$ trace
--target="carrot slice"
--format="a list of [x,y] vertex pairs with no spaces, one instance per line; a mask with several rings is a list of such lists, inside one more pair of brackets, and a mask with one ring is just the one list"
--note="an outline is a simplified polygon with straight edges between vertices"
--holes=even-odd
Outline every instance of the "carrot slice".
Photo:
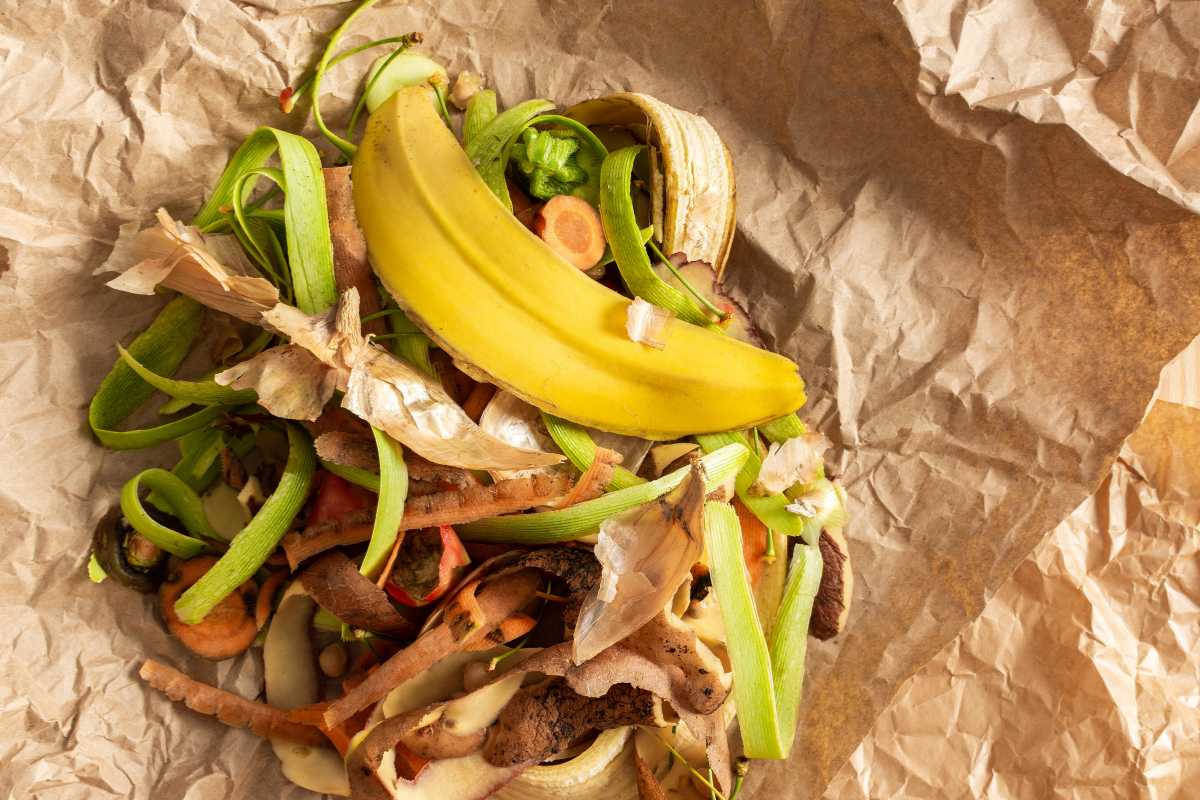
[[201,556],[181,563],[170,571],[159,592],[161,610],[169,630],[189,650],[208,659],[219,660],[231,657],[247,650],[253,642],[259,630],[256,620],[256,604],[258,588],[253,580],[248,580],[226,597],[198,624],[189,624],[182,621],[175,612],[175,601],[218,561],[215,556]]
[[289,574],[286,570],[277,570],[272,572],[259,588],[258,597],[255,612],[255,626],[260,631],[265,625],[271,614],[274,597],[280,587]]
[[319,746],[325,744],[326,736],[315,727],[299,724],[288,719],[287,712],[273,706],[246,699],[226,691],[195,680],[169,666],[153,660],[146,660],[139,671],[139,676],[151,686],[196,712],[216,718],[223,723],[232,727],[247,729],[264,738],[279,738],[310,746]]
[[604,254],[605,239],[599,215],[593,207],[583,199],[569,195],[557,195],[545,203],[538,212],[534,221],[534,232],[558,254],[580,270],[586,270],[596,265]]
[[464,402],[463,407],[464,412],[474,421],[478,423],[484,410],[496,392],[496,387],[489,383],[477,383]]

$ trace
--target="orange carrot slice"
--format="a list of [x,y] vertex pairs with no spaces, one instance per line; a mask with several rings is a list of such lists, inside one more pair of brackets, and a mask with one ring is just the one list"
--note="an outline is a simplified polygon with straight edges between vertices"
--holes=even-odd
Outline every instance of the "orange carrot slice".
[[558,195],[546,202],[537,213],[534,222],[534,230],[553,250],[578,269],[586,270],[596,265],[604,254],[605,240],[600,218],[595,209],[583,199],[568,195]]

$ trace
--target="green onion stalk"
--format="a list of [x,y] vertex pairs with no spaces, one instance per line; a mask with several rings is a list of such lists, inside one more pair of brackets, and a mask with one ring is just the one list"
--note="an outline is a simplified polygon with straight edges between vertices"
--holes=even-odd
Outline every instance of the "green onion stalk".
[[232,540],[227,551],[195,584],[186,590],[176,603],[175,610],[179,618],[190,625],[199,622],[226,597],[260,568],[286,533],[307,499],[316,465],[316,458],[311,439],[301,427],[289,423],[286,427],[289,446],[288,456],[278,485],[249,523]]
[[[321,163],[316,148],[307,139],[278,129],[261,127],[248,137],[232,156],[208,200],[192,223],[202,228],[221,219],[227,207],[236,210],[244,206],[258,177],[267,176],[284,191],[283,213],[288,271],[287,281],[277,274],[275,278],[287,285],[294,294],[295,304],[306,314],[321,314],[335,303],[338,296],[334,277],[332,248]],[[278,152],[280,166],[279,170],[265,170],[266,161]]]
[[497,96],[493,90],[483,89],[471,97],[464,116],[462,131],[463,146],[467,147],[478,135],[498,114]]
[[799,536],[806,531],[805,519],[791,512],[786,507],[792,502],[785,494],[755,495],[751,490],[761,469],[762,460],[745,434],[737,432],[698,435],[694,437],[704,452],[711,452],[731,444],[739,444],[747,449],[748,456],[735,481],[735,487],[738,498],[769,530],[792,536]]
[[[590,467],[596,456],[597,447],[588,432],[579,426],[543,411],[542,418],[551,438],[576,469],[583,473]],[[616,491],[647,482],[627,469],[618,465],[614,469],[612,477],[606,487],[608,491]]]
[[683,321],[706,327],[716,327],[706,313],[685,294],[664,281],[654,272],[641,237],[630,192],[630,185],[635,159],[644,146],[625,147],[613,152],[605,159],[601,168],[600,213],[606,239],[611,249],[623,281],[632,294],[667,310]]
[[326,460],[320,459],[320,466],[327,471],[353,484],[377,494],[379,493],[381,480],[379,474],[368,470],[349,466]]
[[379,496],[376,508],[371,537],[360,567],[361,573],[370,578],[375,578],[385,565],[399,534],[408,490],[408,473],[404,459],[402,446],[383,431],[372,428],[380,463],[380,471],[377,492]]
[[[536,545],[578,539],[594,533],[603,521],[615,515],[656,499],[676,488],[690,472],[690,467],[684,467],[654,480],[607,493],[593,500],[585,501],[563,509],[491,518],[459,526],[458,530],[460,537],[467,540]],[[733,444],[713,452],[700,459],[706,478],[706,491],[712,491],[738,472],[749,453],[744,446]]]
[[741,531],[735,510],[725,502],[705,503],[704,532],[712,583],[727,633],[727,649],[733,669],[733,689],[745,754],[749,758],[785,759],[791,749],[804,678],[807,636],[822,567],[818,549],[800,544],[794,549],[783,597],[769,642],[763,631],[743,556]]
[[[101,443],[113,449],[136,449],[154,446],[207,426],[223,412],[220,406],[208,408],[188,417],[148,429],[120,431],[115,428],[148,400],[155,390],[123,359],[119,359],[101,383],[89,406],[88,419],[90,428]],[[202,307],[194,300],[181,296],[173,299],[164,306],[149,327],[135,338],[126,351],[131,358],[155,374],[173,374],[186,356],[199,331],[203,313]]]
[[[120,504],[122,512],[128,522],[138,533],[163,550],[184,559],[190,559],[210,548],[204,540],[219,541],[219,537],[208,521],[199,496],[188,484],[171,472],[160,468],[152,468],[137,474],[124,485],[120,494]],[[141,503],[140,490],[143,485],[154,492],[156,496],[185,527],[187,534],[176,531],[153,519]]]

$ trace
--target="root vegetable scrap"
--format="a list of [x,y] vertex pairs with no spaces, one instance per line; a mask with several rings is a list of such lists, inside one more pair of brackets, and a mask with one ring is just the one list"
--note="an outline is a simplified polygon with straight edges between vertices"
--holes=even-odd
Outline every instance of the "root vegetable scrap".
[[583,199],[569,195],[556,195],[546,202],[538,211],[534,219],[533,229],[553,250],[578,269],[587,270],[596,265],[604,254],[605,240],[600,218],[595,209]]
[[198,624],[187,624],[178,617],[175,610],[176,600],[217,562],[216,557],[202,556],[181,563],[169,570],[167,577],[160,588],[160,607],[168,628],[182,644],[195,653],[209,659],[218,660],[231,657],[248,649],[256,637],[259,629],[256,619],[258,588],[253,580],[248,580],[221,601]]

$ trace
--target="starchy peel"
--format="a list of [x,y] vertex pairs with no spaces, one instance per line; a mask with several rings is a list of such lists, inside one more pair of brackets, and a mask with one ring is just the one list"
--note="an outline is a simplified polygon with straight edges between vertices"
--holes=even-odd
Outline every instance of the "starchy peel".
[[661,235],[665,253],[684,252],[688,259],[711,263],[719,275],[723,270],[732,243],[735,220],[735,186],[731,157],[714,128],[703,117],[680,110],[648,95],[637,93],[621,93],[580,103],[568,110],[567,115],[589,125],[603,124],[628,127],[660,152],[663,184],[661,197],[651,198],[662,204],[663,214]]
[[743,428],[796,410],[804,401],[803,384],[792,361],[695,326],[670,320],[664,350],[652,350],[629,340],[624,329],[629,301],[566,264],[507,211],[483,183],[452,133],[443,125],[420,90],[401,90],[373,115],[354,164],[355,205],[378,276],[413,320],[458,361],[472,364],[492,381],[547,412],[605,430],[664,441],[697,432]]

